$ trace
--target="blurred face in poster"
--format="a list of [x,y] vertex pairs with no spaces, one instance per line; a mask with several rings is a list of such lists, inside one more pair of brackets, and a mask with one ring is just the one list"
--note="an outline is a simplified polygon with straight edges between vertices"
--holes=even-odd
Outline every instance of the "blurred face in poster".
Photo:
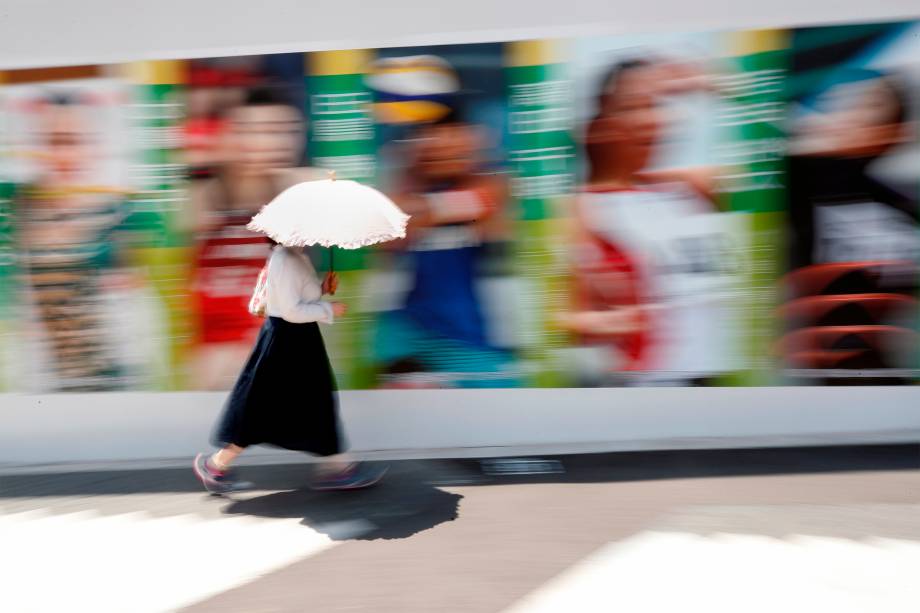
[[416,169],[419,175],[425,180],[433,183],[457,180],[471,175],[476,169],[479,162],[480,150],[483,144],[479,128],[468,123],[456,121],[436,124],[422,128],[414,142]]
[[665,117],[659,101],[661,85],[658,71],[652,64],[635,61],[621,64],[605,78],[598,100],[598,114],[587,126],[586,142],[594,173],[608,171],[614,166],[635,171],[645,168],[650,162],[665,126]]
[[87,180],[93,162],[98,155],[95,145],[88,108],[83,104],[67,100],[55,100],[42,105],[38,126],[41,144],[43,149],[40,159],[43,164],[42,173],[43,180],[65,183],[73,183]]
[[905,121],[906,108],[904,97],[894,81],[885,76],[872,79],[838,85],[829,90],[818,102],[821,113],[802,122],[793,149],[801,155],[821,155],[835,157],[872,158],[884,155],[891,148],[906,141],[909,136],[909,131]]
[[275,103],[239,105],[227,113],[227,129],[223,139],[223,147],[228,166],[231,172],[250,177],[261,176],[277,169],[289,168],[298,164],[304,141],[304,128],[302,118],[296,109],[287,105]]

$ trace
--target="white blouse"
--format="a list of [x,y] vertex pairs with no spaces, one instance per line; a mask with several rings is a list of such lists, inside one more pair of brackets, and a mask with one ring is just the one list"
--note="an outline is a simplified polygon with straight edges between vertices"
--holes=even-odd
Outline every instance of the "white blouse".
[[318,322],[332,324],[334,320],[332,304],[322,299],[322,287],[315,270],[307,256],[299,250],[277,246],[274,250],[270,259],[267,275],[267,295],[266,314],[271,317],[279,317],[290,323],[301,323]]

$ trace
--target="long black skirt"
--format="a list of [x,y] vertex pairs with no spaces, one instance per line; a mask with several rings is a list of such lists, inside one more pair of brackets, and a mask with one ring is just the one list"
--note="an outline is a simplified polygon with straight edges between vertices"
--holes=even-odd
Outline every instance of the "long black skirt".
[[278,318],[267,318],[251,355],[234,387],[211,440],[219,448],[231,443],[241,447],[262,444],[324,456],[340,453],[343,447],[340,422],[338,418],[336,385],[318,323],[293,324]]

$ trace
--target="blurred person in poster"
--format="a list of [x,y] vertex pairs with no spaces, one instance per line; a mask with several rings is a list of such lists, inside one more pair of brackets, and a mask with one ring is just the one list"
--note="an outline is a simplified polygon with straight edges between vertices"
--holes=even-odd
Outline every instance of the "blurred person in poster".
[[484,128],[464,120],[455,97],[445,115],[436,120],[417,126],[407,142],[408,158],[391,195],[404,211],[412,216],[405,240],[395,244],[403,253],[410,270],[411,286],[400,309],[384,313],[378,322],[375,350],[388,382],[397,385],[482,387],[511,386],[517,384],[509,369],[512,356],[490,344],[482,302],[476,288],[485,244],[500,238],[504,231],[503,210],[509,192],[503,175],[487,171],[482,155],[486,141]]
[[909,119],[910,101],[902,83],[896,76],[868,70],[852,70],[818,100],[817,111],[808,114],[795,123],[790,148],[791,229],[790,267],[797,268],[816,263],[864,260],[920,260],[920,242],[916,234],[920,213],[915,191],[920,171],[915,170],[907,185],[893,186],[878,176],[879,167],[900,146],[912,141],[913,125]]
[[[788,162],[790,204],[789,225],[789,275],[785,281],[790,300],[783,308],[788,332],[779,344],[789,367],[811,369],[879,369],[906,368],[916,364],[918,264],[920,260],[920,213],[916,193],[920,171],[886,173],[885,168],[900,152],[901,147],[913,141],[913,125],[909,118],[910,100],[899,76],[869,69],[849,69],[835,74],[836,83],[816,99],[813,110],[794,122]],[[894,384],[909,381],[881,373],[875,378],[835,378],[822,381],[828,384]]]
[[578,197],[575,216],[578,229],[575,272],[576,310],[561,317],[561,324],[579,335],[585,346],[595,348],[593,380],[597,384],[624,379],[628,384],[681,385],[708,385],[716,377],[741,367],[736,360],[737,327],[731,293],[738,283],[739,265],[736,244],[741,228],[730,214],[717,212],[712,174],[704,170],[653,169],[653,158],[667,136],[668,121],[663,99],[709,86],[705,75],[685,65],[650,59],[634,59],[613,66],[601,79],[595,114],[585,130],[585,149],[590,167],[586,186]]
[[197,386],[201,389],[216,390],[229,389],[248,355],[262,322],[248,312],[248,302],[259,274],[271,252],[263,237],[245,229],[253,215],[285,188],[297,182],[325,178],[319,170],[298,167],[304,149],[305,129],[303,114],[292,104],[283,87],[267,85],[251,89],[243,102],[226,110],[220,148],[223,163],[212,178],[194,182],[191,195],[194,217],[194,233],[198,240],[193,286],[200,335],[193,367]]
[[96,112],[102,104],[87,91],[55,92],[35,104],[37,146],[35,175],[16,192],[14,217],[28,319],[24,377],[35,391],[77,392],[148,388],[154,385],[152,378],[159,351],[156,345],[161,317],[155,296],[127,266],[130,220],[127,202],[128,192],[122,187],[104,182],[102,169],[110,152],[104,150]]

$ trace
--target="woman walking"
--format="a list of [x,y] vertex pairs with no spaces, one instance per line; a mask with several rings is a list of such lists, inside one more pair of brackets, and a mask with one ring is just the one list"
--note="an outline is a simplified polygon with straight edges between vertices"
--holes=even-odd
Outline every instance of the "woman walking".
[[312,487],[322,490],[363,488],[374,484],[385,474],[385,468],[371,467],[351,461],[343,453],[343,440],[338,416],[335,382],[318,323],[331,324],[346,313],[345,303],[322,300],[323,294],[334,294],[339,282],[334,272],[327,273],[321,284],[304,248],[275,245],[265,272],[264,299],[265,321],[249,359],[235,385],[214,433],[213,443],[221,449],[212,455],[199,454],[194,461],[194,471],[208,492],[218,495],[245,488],[230,472],[231,463],[250,445],[264,444],[330,458],[319,470]]

